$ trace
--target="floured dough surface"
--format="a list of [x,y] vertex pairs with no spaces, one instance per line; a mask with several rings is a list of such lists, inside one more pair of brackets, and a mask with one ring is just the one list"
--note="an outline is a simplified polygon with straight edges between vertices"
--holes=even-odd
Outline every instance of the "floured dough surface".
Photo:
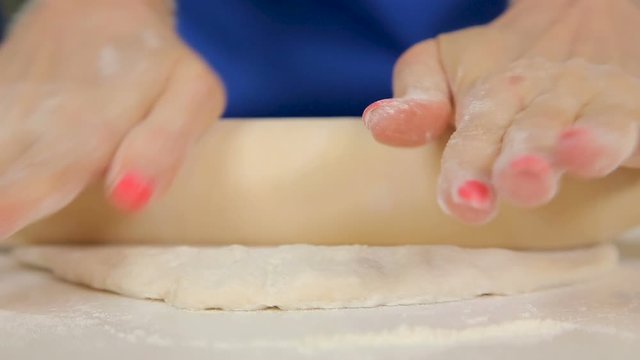
[[208,309],[249,310],[274,307],[286,309],[369,307],[383,305],[418,304],[466,299],[487,294],[507,295],[580,281],[607,271],[616,265],[618,257],[615,245],[604,245],[561,251],[534,252],[499,249],[472,249],[440,245],[383,247],[345,246],[285,245],[276,247],[254,247],[236,246],[214,247],[177,246],[172,247],[134,246],[28,246],[15,249],[13,254],[22,262],[49,270],[62,279],[138,298],[158,299],[178,307],[190,309]]

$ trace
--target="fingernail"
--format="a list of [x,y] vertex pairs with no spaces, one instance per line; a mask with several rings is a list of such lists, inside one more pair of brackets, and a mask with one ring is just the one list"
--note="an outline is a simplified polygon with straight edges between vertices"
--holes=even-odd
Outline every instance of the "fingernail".
[[520,175],[524,175],[545,176],[551,173],[551,167],[548,161],[543,158],[539,156],[533,155],[525,155],[513,160],[510,164],[510,168],[514,171]]
[[394,99],[383,99],[375,102],[369,105],[364,111],[362,117],[364,123],[366,128],[370,129],[371,127],[371,116],[370,116],[372,112],[384,105],[394,101]]
[[560,140],[562,141],[571,140],[582,137],[587,134],[587,131],[583,129],[579,128],[572,128],[565,130],[560,136]]
[[456,192],[457,198],[473,208],[480,209],[486,209],[491,206],[492,192],[489,186],[482,182],[477,180],[469,180],[459,186]]
[[154,191],[152,183],[138,174],[131,172],[124,175],[117,183],[113,189],[110,196],[114,205],[120,209],[129,212],[135,212],[140,210],[146,206],[152,197]]

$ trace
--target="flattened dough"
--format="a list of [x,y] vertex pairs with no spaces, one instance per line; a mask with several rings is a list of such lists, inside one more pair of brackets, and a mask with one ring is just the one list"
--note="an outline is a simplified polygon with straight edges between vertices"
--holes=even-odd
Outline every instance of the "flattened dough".
[[276,307],[283,309],[369,307],[382,305],[419,304],[465,299],[487,294],[514,294],[578,281],[594,276],[611,268],[617,263],[617,249],[612,245],[602,245],[563,251],[518,251],[502,249],[471,249],[445,245],[402,246],[390,247],[289,245],[274,247],[249,247],[237,246],[219,247],[88,246],[27,246],[14,249],[14,255],[22,262],[49,270],[62,279],[138,298],[159,299],[181,308],[194,309],[210,309],[249,310]]

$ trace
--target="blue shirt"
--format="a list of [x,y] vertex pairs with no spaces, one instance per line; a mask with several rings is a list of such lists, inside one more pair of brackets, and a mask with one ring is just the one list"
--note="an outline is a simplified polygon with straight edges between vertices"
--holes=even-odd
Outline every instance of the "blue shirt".
[[179,4],[179,30],[184,39],[199,52],[219,73],[227,86],[229,102],[226,116],[308,116],[359,115],[369,103],[391,95],[391,75],[393,64],[400,54],[414,43],[441,33],[491,21],[506,8],[506,0],[181,0]]
[[490,21],[505,9],[507,0],[178,0],[178,23],[180,35],[218,71],[226,84],[229,101],[226,116],[308,116],[359,115],[368,104],[378,99],[390,96],[392,66],[400,54],[414,43],[441,33]]

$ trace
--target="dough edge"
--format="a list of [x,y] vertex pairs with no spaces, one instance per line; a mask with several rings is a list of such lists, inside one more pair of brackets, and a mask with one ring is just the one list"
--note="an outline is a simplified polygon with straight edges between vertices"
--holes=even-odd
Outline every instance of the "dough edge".
[[179,308],[194,310],[214,309],[231,310],[256,310],[274,308],[286,310],[372,307],[386,305],[425,304],[468,299],[484,295],[510,295],[584,281],[614,268],[619,261],[616,245],[602,244],[589,247],[558,251],[522,251],[494,248],[475,249],[446,245],[417,245],[378,247],[361,245],[339,246],[289,245],[265,247],[231,246],[136,246],[127,245],[103,246],[70,245],[24,246],[13,249],[12,255],[22,263],[50,271],[56,276],[67,281],[136,298],[160,300]]

